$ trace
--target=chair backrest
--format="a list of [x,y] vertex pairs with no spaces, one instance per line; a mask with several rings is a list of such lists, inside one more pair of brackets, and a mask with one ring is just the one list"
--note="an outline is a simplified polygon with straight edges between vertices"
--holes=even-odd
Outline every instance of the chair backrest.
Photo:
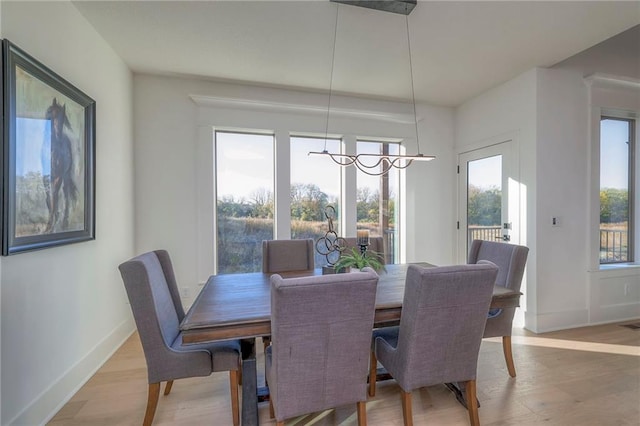
[[362,272],[284,279],[278,275],[271,276],[271,307],[272,363],[276,383],[270,382],[270,391],[274,397],[277,419],[293,417],[299,415],[366,400],[366,380],[375,306],[375,301],[378,276],[371,268],[363,268]]
[[181,300],[179,291],[170,257],[166,250],[156,250],[154,251],[162,267],[167,285],[169,289],[178,317],[178,321],[180,322],[184,319],[185,313]]
[[196,350],[188,352],[176,352],[171,348],[180,333],[180,321],[172,294],[163,267],[167,267],[168,254],[163,262],[159,259],[165,256],[161,253],[159,258],[157,252],[149,252],[122,263],[119,267],[122,276],[138,331],[147,364],[147,372],[149,383],[157,383],[162,381],[194,376],[203,376],[211,374],[211,354],[203,350]]
[[523,276],[529,249],[528,247],[498,242],[478,240],[473,240],[470,248],[468,260],[468,264],[475,264],[482,260],[487,260],[497,265],[499,269],[496,284],[516,291],[520,291]]
[[[369,237],[369,245],[367,248],[367,250],[373,251],[380,255],[383,259],[383,263],[386,263],[385,249],[384,244],[383,237]],[[347,237],[345,239],[347,248],[353,248],[351,247],[359,248],[356,237]]]
[[301,271],[312,270],[315,268],[314,253],[314,239],[295,239],[293,240],[263,240],[262,247],[263,262],[262,271],[266,273],[274,273],[292,271]]
[[481,265],[461,265],[431,268],[410,265],[407,272],[403,305],[399,330],[396,361],[399,367],[393,375],[405,390],[441,383],[472,380],[476,378],[477,359],[493,291],[494,282],[498,271],[495,265],[483,264]]

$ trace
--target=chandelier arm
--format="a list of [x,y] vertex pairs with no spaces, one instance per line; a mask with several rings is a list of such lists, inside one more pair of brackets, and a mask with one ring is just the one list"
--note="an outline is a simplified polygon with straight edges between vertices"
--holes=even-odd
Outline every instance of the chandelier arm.
[[390,154],[379,154],[363,153],[357,155],[360,157],[367,157],[382,158],[386,158],[391,160],[400,159],[412,160],[421,161],[428,161],[433,160],[436,156],[426,156],[422,154],[416,155],[412,155]]
[[355,163],[356,167],[363,173],[370,176],[380,176],[384,174],[383,172],[372,172],[366,169],[363,169],[359,163]]
[[366,166],[359,162],[356,162],[355,165],[360,171],[370,176],[379,176],[383,175],[387,173],[391,170],[392,167],[391,167],[389,162],[386,162],[380,169],[375,172],[372,172],[371,169],[366,168]]
[[363,154],[359,154],[355,156],[355,161],[362,165],[362,167],[369,169],[377,168],[383,161],[387,161],[388,162],[390,161],[387,156],[375,156],[379,159],[372,165],[368,165],[363,162],[360,158],[362,156],[367,156],[372,157],[372,155]]
[[[409,167],[413,161],[413,159],[407,159],[395,158],[392,165],[395,168],[400,170],[405,169]],[[403,165],[399,164],[395,164],[396,162],[401,160],[405,160],[407,164]]]
[[[332,160],[337,164],[341,165],[342,166],[348,166],[353,164],[356,163],[356,159],[352,156],[351,156],[344,154],[335,154],[327,153]],[[343,162],[338,159],[336,159],[336,157],[341,158],[345,158],[345,162]]]

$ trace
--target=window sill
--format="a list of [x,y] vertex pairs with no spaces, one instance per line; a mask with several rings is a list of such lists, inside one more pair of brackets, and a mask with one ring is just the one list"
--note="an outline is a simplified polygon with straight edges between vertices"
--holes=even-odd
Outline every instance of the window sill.
[[631,269],[640,268],[640,263],[630,262],[628,263],[604,264],[601,264],[599,268],[600,271],[612,270],[627,269]]
[[639,276],[640,276],[640,263],[622,263],[620,264],[610,264],[600,265],[599,269],[592,271],[592,273],[608,277]]

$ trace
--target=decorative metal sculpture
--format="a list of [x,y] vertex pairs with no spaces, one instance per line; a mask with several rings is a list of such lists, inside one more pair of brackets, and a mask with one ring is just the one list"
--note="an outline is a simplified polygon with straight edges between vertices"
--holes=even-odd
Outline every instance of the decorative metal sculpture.
[[336,212],[334,206],[329,205],[324,208],[324,214],[328,222],[328,229],[324,236],[321,237],[316,240],[315,247],[317,252],[325,257],[327,261],[327,265],[331,267],[337,262],[342,252],[346,247],[346,240],[343,238],[338,236],[335,230],[334,231],[333,221],[336,217]]

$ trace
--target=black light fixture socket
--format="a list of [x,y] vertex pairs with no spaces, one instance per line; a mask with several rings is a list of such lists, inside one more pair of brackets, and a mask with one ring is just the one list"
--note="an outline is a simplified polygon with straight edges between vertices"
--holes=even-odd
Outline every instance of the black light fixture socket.
[[329,0],[333,2],[369,8],[389,12],[406,15],[410,14],[417,4],[417,0]]

